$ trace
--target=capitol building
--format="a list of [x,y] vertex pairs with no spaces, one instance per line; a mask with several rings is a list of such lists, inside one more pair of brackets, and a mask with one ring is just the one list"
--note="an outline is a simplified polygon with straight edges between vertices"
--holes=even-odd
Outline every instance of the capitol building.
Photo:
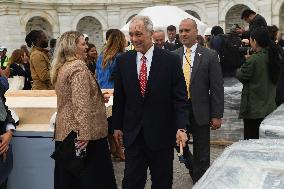
[[120,28],[126,24],[129,20],[144,8],[157,5],[173,5],[180,8],[199,19],[210,27],[215,25],[219,25],[227,30],[231,25],[236,23],[244,25],[240,17],[241,12],[246,8],[250,8],[265,17],[268,24],[271,25],[273,24],[279,26],[282,32],[284,32],[284,0],[2,0],[0,3],[0,14],[1,32],[0,45],[5,45],[8,49],[8,54],[14,49],[25,43],[24,40],[27,33],[34,29],[40,29],[45,31],[49,38],[56,38],[65,31],[72,30],[78,30],[88,35],[91,42],[95,43],[99,50],[102,48],[105,37],[105,32],[110,28]]

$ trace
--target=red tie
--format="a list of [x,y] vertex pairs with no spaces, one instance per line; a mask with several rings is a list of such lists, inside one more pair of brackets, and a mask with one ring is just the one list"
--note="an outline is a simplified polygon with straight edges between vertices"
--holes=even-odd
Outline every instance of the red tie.
[[146,57],[144,56],[142,56],[141,61],[141,66],[139,76],[139,80],[142,97],[143,95],[143,98],[145,93],[147,81],[147,72],[146,61]]

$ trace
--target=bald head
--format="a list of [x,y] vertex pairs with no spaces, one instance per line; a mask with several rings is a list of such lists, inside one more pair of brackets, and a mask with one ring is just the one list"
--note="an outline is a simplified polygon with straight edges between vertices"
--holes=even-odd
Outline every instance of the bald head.
[[182,20],[179,26],[179,32],[180,40],[182,44],[189,48],[196,43],[197,36],[198,32],[197,25],[195,21],[192,19],[188,18],[183,20]]
[[197,26],[196,21],[190,18],[185,18],[187,19],[184,19],[180,22],[183,23],[181,22],[186,22],[192,24],[193,28],[197,30]]

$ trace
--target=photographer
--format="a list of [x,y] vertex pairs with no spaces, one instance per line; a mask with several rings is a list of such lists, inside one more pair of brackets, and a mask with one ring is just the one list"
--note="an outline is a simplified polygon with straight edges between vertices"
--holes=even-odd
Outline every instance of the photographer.
[[240,108],[240,113],[239,117],[243,119],[244,123],[244,139],[259,139],[259,127],[264,118],[276,108],[275,98],[276,94],[276,85],[278,81],[279,69],[279,58],[275,45],[270,40],[267,28],[263,27],[259,27],[251,32],[250,43],[254,51],[254,52],[251,56],[247,56],[247,60],[246,61],[237,72],[236,76],[243,85]]
[[242,13],[240,18],[249,24],[249,29],[250,30],[246,31],[242,28],[238,28],[237,31],[237,32],[242,34],[242,39],[248,39],[250,37],[250,33],[255,29],[259,27],[267,27],[267,24],[265,18],[253,11],[254,10],[249,9],[245,9]]
[[219,26],[214,26],[211,31],[212,37],[210,43],[210,48],[215,50],[218,52],[220,60],[220,65],[221,63],[222,69],[223,77],[230,77],[235,76],[236,69],[241,66],[241,56],[239,52],[239,48],[241,45],[241,40],[237,33],[234,31],[235,27],[234,26],[228,34],[224,34],[223,29]]
[[276,105],[279,106],[284,102],[284,49],[279,45],[278,40],[278,35],[279,29],[277,26],[273,25],[272,26],[268,26],[269,35],[271,40],[274,44],[277,50],[277,53],[279,57],[280,61],[280,73],[279,78],[276,89]]

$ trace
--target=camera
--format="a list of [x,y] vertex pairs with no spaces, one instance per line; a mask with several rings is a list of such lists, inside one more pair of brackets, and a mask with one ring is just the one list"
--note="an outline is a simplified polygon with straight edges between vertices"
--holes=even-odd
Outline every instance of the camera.
[[250,56],[251,55],[253,54],[253,51],[250,46],[241,46],[243,47],[239,47],[239,51],[240,55],[244,56],[244,54],[245,56],[248,52]]

